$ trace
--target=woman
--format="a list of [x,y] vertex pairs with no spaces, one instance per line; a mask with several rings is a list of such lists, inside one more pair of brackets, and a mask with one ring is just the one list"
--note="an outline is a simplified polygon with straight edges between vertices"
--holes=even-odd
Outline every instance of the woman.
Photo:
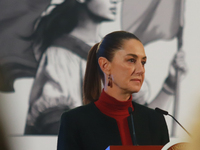
[[[168,130],[163,116],[148,108],[132,101],[132,93],[137,93],[140,89],[143,83],[145,70],[144,66],[146,62],[146,57],[143,45],[135,35],[124,31],[117,31],[106,35],[100,43],[95,44],[89,52],[85,76],[84,80],[83,99],[85,104],[87,105],[76,108],[64,113],[61,118],[61,124],[58,139],[58,150],[80,150],[102,150],[111,145],[133,145],[128,122],[127,118],[129,115],[128,108],[131,107],[133,112],[135,130],[137,142],[138,145],[164,145],[169,141]],[[103,82],[104,89],[100,88]]]
[[50,12],[48,12],[39,19],[36,24],[36,28],[33,34],[30,38],[33,42],[34,53],[36,58],[39,62],[39,66],[37,72],[31,92],[29,103],[29,107],[25,130],[25,134],[50,134],[57,135],[59,127],[59,119],[63,111],[82,105],[82,90],[81,90],[88,52],[91,47],[90,45],[96,43],[99,39],[97,32],[99,26],[102,21],[111,21],[115,19],[116,13],[116,0],[109,1],[107,0],[65,0],[64,2],[53,7],[56,7]]

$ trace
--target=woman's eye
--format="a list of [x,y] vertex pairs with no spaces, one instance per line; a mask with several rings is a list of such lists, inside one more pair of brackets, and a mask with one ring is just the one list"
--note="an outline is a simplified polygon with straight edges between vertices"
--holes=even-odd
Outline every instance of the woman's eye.
[[127,61],[132,62],[136,62],[136,60],[134,59],[130,59]]

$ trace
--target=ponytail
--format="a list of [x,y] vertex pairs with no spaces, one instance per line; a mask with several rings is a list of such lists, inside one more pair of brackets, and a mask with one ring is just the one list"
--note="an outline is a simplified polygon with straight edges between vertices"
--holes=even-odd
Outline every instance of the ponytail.
[[83,102],[84,104],[88,104],[88,103],[96,101],[99,97],[101,93],[102,88],[101,84],[101,80],[99,68],[98,63],[96,56],[96,52],[98,48],[99,43],[97,43],[91,48],[88,55],[86,68],[85,75],[83,83]]

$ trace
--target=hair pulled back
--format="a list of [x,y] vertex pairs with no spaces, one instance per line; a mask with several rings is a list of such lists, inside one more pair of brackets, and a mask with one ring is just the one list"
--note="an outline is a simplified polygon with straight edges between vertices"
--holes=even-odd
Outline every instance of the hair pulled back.
[[75,0],[65,0],[63,3],[59,4],[54,4],[55,6],[55,8],[48,14],[44,16],[39,17],[35,22],[36,26],[36,28],[33,33],[30,37],[26,38],[28,40],[32,40],[33,42],[32,47],[34,48],[35,44],[37,47],[39,44],[39,48],[42,54],[46,49],[47,47],[51,45],[53,41],[62,35],[66,33],[70,33],[77,25],[78,21],[79,17],[78,19],[79,12],[81,7],[85,7],[85,5],[80,3]]
[[102,82],[104,82],[104,75],[99,66],[98,61],[99,57],[105,57],[108,61],[112,62],[115,52],[123,48],[124,40],[135,39],[139,41],[140,41],[134,34],[124,31],[117,31],[110,33],[105,36],[100,43],[95,44],[90,50],[88,55],[86,68],[83,86],[83,103],[86,104],[96,101],[99,97],[101,93],[102,89]]

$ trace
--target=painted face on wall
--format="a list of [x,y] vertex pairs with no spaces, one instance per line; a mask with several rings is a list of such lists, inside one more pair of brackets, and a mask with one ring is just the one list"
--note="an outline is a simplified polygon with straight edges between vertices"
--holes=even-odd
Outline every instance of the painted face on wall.
[[110,20],[110,21],[115,20],[116,15],[117,11],[116,7],[117,1],[118,0],[89,0],[86,2],[88,10],[93,14],[98,17],[99,17],[103,19]]
[[146,57],[143,45],[140,41],[133,39],[129,39],[131,40],[125,40],[123,46],[122,50],[118,50],[114,55],[113,59],[111,63],[111,75],[113,83],[113,88],[118,88],[123,91],[126,92],[134,93],[139,91],[141,87],[144,80],[145,70],[144,66],[146,62]]

